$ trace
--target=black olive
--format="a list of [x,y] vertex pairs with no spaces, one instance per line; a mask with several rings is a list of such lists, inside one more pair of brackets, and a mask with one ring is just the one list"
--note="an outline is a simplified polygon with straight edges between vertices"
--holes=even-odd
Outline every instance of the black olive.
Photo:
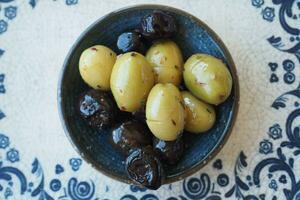
[[105,128],[111,126],[114,122],[115,114],[117,109],[117,105],[114,102],[114,101],[108,93],[97,90],[89,90],[89,91],[82,94],[79,103],[79,111],[81,116],[86,120],[89,125],[95,128],[100,128],[98,129]]
[[126,160],[126,165],[125,167],[129,177],[137,184],[146,187],[146,188],[155,190],[159,188],[161,185],[164,179],[164,171],[162,165],[160,161],[153,151],[151,146],[147,146],[146,148],[140,149],[136,149],[130,153]]
[[145,103],[143,103],[142,107],[138,110],[132,113],[133,118],[138,121],[142,123],[146,123],[146,118],[145,107]]
[[133,32],[125,32],[123,33],[118,37],[117,44],[118,49],[123,53],[130,52],[130,51],[134,51],[144,54],[146,49],[144,43],[142,42],[142,38],[141,34],[135,31],[131,31]]
[[139,110],[132,113],[133,118],[137,120],[142,123],[146,123],[146,119],[145,110]]
[[141,21],[141,32],[143,36],[147,39],[151,40],[171,37],[177,30],[176,24],[174,18],[171,16],[163,12],[159,11],[153,11],[153,12],[143,17]]
[[123,123],[115,129],[112,132],[112,137],[111,141],[113,145],[123,153],[123,154],[128,155],[130,151],[131,150],[135,148],[141,148],[152,144],[152,137],[151,133],[146,125],[138,122],[136,121],[128,121],[124,123]]
[[158,138],[153,137],[153,148],[155,152],[159,155],[162,160],[171,165],[173,165],[177,163],[181,158],[183,154],[184,150],[184,143],[182,138],[180,136],[177,140],[173,141],[165,141],[157,139]]

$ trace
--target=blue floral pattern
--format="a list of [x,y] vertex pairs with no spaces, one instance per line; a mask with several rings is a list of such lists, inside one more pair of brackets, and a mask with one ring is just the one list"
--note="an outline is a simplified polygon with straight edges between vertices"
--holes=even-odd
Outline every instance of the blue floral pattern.
[[0,134],[0,148],[4,149],[8,147],[10,143],[9,139],[6,135],[2,134]]
[[0,120],[6,117],[6,116],[3,111],[0,110]]
[[2,49],[0,49],[0,58],[4,53],[5,51]]
[[0,94],[6,93],[4,92],[6,91],[5,88],[4,83],[5,75],[4,74],[0,74]]
[[66,0],[66,4],[69,5],[74,5],[78,3],[78,0]]
[[73,171],[78,171],[82,163],[82,160],[78,158],[71,158],[69,162],[70,165]]
[[[295,64],[292,60],[288,59],[284,60],[282,63],[283,70],[286,72],[283,74],[282,81],[283,79],[286,84],[292,84],[296,81],[296,77],[294,73],[295,65]],[[271,71],[270,82],[272,83],[277,82],[279,81],[279,77],[277,76],[276,71],[278,67],[278,64],[273,62],[270,62],[268,65]]]
[[9,6],[4,9],[5,14],[5,18],[6,17],[10,20],[14,19],[16,17],[17,13],[17,7],[15,6]]
[[272,179],[269,185],[269,188],[274,189],[272,190],[277,191],[277,187],[278,188],[276,180]]
[[273,146],[271,142],[265,139],[266,140],[261,141],[259,145],[259,152],[263,154],[268,154],[273,152]]
[[293,71],[295,67],[295,63],[291,60],[289,59],[287,59],[283,61],[283,69],[288,72],[289,72]]
[[8,23],[2,19],[1,21],[0,19],[0,34],[1,34],[7,31],[8,25]]
[[37,0],[29,0],[29,3],[32,8],[36,8],[35,7],[37,3]]
[[282,138],[282,130],[279,124],[275,123],[277,124],[275,124],[269,128],[269,130],[268,134],[271,138],[275,140],[278,139]]
[[60,190],[62,185],[61,186],[61,181],[58,179],[53,179],[50,183],[50,189],[55,192],[56,192]]
[[148,189],[134,185],[130,185],[130,190],[133,192],[144,192]]
[[16,162],[18,162],[20,160],[19,155],[19,154],[18,150],[17,150],[13,148],[9,150],[6,155],[7,155],[7,160],[13,163]]
[[267,21],[272,22],[274,20],[275,14],[275,9],[270,7],[267,7],[263,9],[262,12],[263,19],[265,19]]
[[[0,195],[3,191],[4,199],[9,199],[9,197],[14,196],[14,192],[18,191],[13,189],[15,183],[11,181],[13,176],[16,177],[19,182],[20,187],[19,192],[22,195],[26,195],[32,198],[36,197],[40,200],[52,200],[56,199],[51,195],[49,191],[52,191],[53,193],[57,193],[58,199],[67,199],[88,200],[93,198],[98,199],[94,196],[95,190],[95,186],[93,182],[82,181],[78,181],[76,177],[71,177],[67,182],[63,182],[57,177],[51,180],[49,184],[49,189],[45,184],[45,179],[43,169],[38,159],[35,158],[32,163],[32,167],[31,174],[35,177],[35,181],[31,182],[25,175],[22,171],[12,166],[11,165],[20,160],[20,156],[18,150],[11,148],[6,151],[7,159],[8,163],[4,166],[4,162],[0,161],[0,180],[3,180],[0,183]],[[0,144],[2,149],[6,149],[10,146],[10,142],[9,137],[3,134],[0,134]],[[58,177],[59,174],[64,172],[62,165],[56,165],[55,171],[59,170]],[[5,180],[7,184],[3,184]],[[77,163],[79,161],[76,159]]]
[[285,175],[281,175],[279,179],[279,182],[285,184],[287,183],[287,180]]
[[64,170],[63,166],[62,166],[59,164],[57,164],[55,168],[55,174],[60,174],[64,172]]
[[264,4],[264,0],[252,0],[252,5],[258,8],[259,8]]
[[218,170],[221,170],[223,168],[222,161],[221,159],[219,159],[215,160],[215,162],[213,163],[213,167]]

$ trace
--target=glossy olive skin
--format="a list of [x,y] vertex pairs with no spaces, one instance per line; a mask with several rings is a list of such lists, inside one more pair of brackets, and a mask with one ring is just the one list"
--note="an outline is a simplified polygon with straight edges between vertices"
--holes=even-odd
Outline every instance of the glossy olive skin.
[[141,32],[146,39],[151,40],[165,38],[171,37],[177,30],[177,27],[174,18],[170,15],[161,11],[153,11],[153,12],[143,17],[141,21]]
[[131,150],[135,148],[140,148],[145,147],[152,144],[152,136],[147,126],[136,121],[128,121],[123,123],[117,127],[113,130],[111,135],[112,135],[111,141],[114,146],[121,152],[125,155],[128,155],[130,151]]
[[183,63],[182,53],[176,43],[170,40],[163,40],[157,42],[150,47],[146,54],[146,58],[153,68],[155,73],[155,79],[156,83],[172,83],[177,86],[179,85],[182,79]]
[[99,89],[105,91],[111,90],[110,89],[110,78],[113,66],[116,60],[116,53],[107,47],[102,45],[95,45],[83,51],[80,57],[79,64],[79,69],[82,79],[91,87],[95,89]]
[[171,165],[173,165],[177,163],[181,158],[184,152],[184,146],[183,139],[180,137],[174,141],[167,141],[156,139],[158,138],[153,137],[153,148],[156,153],[160,156],[161,160]]
[[183,101],[185,105],[186,109],[186,114],[185,125],[184,129],[192,133],[201,133],[206,131],[210,129],[214,124],[216,120],[216,115],[214,107],[204,102],[203,102],[195,97],[189,92],[185,91],[182,92]]
[[131,152],[129,156],[127,158],[125,164],[125,168],[129,177],[130,178],[137,184],[147,188],[150,189],[155,190],[159,188],[162,184],[164,180],[164,171],[162,165],[160,161],[153,151],[151,146],[147,146],[146,148],[141,149],[137,149]]
[[228,69],[225,64],[221,60],[209,55],[203,54],[194,54],[187,60],[184,66],[184,73],[183,73],[185,85],[193,95],[206,102],[212,104],[217,105],[223,102],[227,99],[231,92],[232,86],[232,78],[230,73]]
[[131,51],[135,51],[143,54],[145,52],[145,48],[146,48],[142,40],[142,38],[141,34],[135,31],[130,31],[132,32],[125,32],[123,33],[118,37],[117,44],[118,49],[123,53],[129,52]]
[[79,100],[79,112],[82,117],[90,126],[96,128],[100,129],[109,127],[113,125],[115,121],[116,111],[117,113],[117,107],[114,101],[108,93],[98,90],[96,90],[92,89],[82,94]]
[[139,110],[145,103],[148,95],[150,91],[154,84],[154,74],[150,65],[147,61],[144,56],[136,52],[129,52],[120,56],[119,56],[114,66],[112,71],[110,83],[112,92],[115,99],[120,110],[129,112],[133,112]]
[[156,84],[152,89],[148,97],[146,108],[146,121],[148,126],[153,134],[158,138],[162,140],[168,141],[172,141],[177,139],[177,138],[183,130],[184,126],[185,110],[181,94],[177,87],[172,84],[168,83],[169,84]]

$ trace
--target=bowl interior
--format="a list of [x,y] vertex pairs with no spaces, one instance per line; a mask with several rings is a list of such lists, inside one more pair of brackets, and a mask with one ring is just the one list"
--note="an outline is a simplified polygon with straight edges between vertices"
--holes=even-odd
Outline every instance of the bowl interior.
[[237,89],[238,85],[234,65],[230,56],[225,47],[217,37],[207,26],[197,19],[182,11],[164,6],[139,6],[121,10],[110,14],[101,19],[94,24],[83,33],[71,50],[66,60],[59,87],[59,105],[64,126],[69,137],[74,146],[84,159],[90,163],[100,171],[109,176],[125,182],[130,182],[127,177],[124,167],[124,161],[125,157],[118,152],[107,142],[109,131],[96,131],[88,127],[86,123],[82,120],[77,112],[78,100],[79,95],[89,87],[81,79],[78,68],[78,64],[80,55],[84,49],[96,44],[103,44],[117,51],[116,47],[116,43],[118,35],[127,30],[131,30],[138,27],[141,17],[157,9],[166,11],[175,18],[179,28],[178,32],[172,39],[178,44],[181,49],[185,60],[194,53],[204,53],[212,55],[221,59],[226,63],[232,74],[234,83],[233,89],[231,95],[224,103],[217,107],[217,118],[215,126],[209,131],[204,134],[195,135],[184,133],[184,138],[188,146],[182,159],[176,166],[166,166],[167,182],[178,180],[199,168],[213,155],[221,148],[223,142],[230,133],[230,130],[233,123],[237,105],[238,97]]

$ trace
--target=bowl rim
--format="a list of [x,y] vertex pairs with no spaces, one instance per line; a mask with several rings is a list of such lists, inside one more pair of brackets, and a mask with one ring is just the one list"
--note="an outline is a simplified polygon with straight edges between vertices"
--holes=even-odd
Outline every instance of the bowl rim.
[[100,164],[94,161],[89,155],[84,153],[83,149],[77,144],[76,144],[74,136],[71,131],[65,120],[65,110],[62,105],[63,105],[64,100],[62,97],[62,91],[65,71],[69,63],[70,58],[76,48],[82,41],[88,32],[92,30],[94,26],[100,23],[107,18],[112,16],[118,13],[123,12],[140,9],[152,9],[163,10],[167,12],[170,11],[180,15],[185,16],[193,20],[196,24],[204,29],[215,40],[218,45],[222,50],[227,60],[227,63],[230,64],[230,69],[233,81],[232,92],[235,94],[233,106],[229,116],[230,120],[227,124],[225,133],[223,133],[222,137],[218,142],[200,162],[199,161],[191,167],[183,172],[172,176],[167,177],[162,184],[169,184],[174,182],[179,181],[192,175],[201,169],[219,153],[226,143],[228,139],[232,133],[233,128],[236,121],[239,108],[240,95],[239,90],[239,81],[235,64],[229,51],[223,42],[220,38],[208,25],[198,18],[191,14],[183,10],[173,7],[165,5],[159,4],[137,4],[139,5],[134,5],[123,7],[108,13],[98,19],[86,28],[79,36],[71,47],[65,59],[61,70],[59,75],[57,93],[57,100],[59,116],[63,129],[69,141],[75,150],[80,156],[86,162],[99,172],[103,174],[108,177],[121,182],[129,184],[135,183],[129,179],[125,179],[112,173],[109,169],[107,169]]

